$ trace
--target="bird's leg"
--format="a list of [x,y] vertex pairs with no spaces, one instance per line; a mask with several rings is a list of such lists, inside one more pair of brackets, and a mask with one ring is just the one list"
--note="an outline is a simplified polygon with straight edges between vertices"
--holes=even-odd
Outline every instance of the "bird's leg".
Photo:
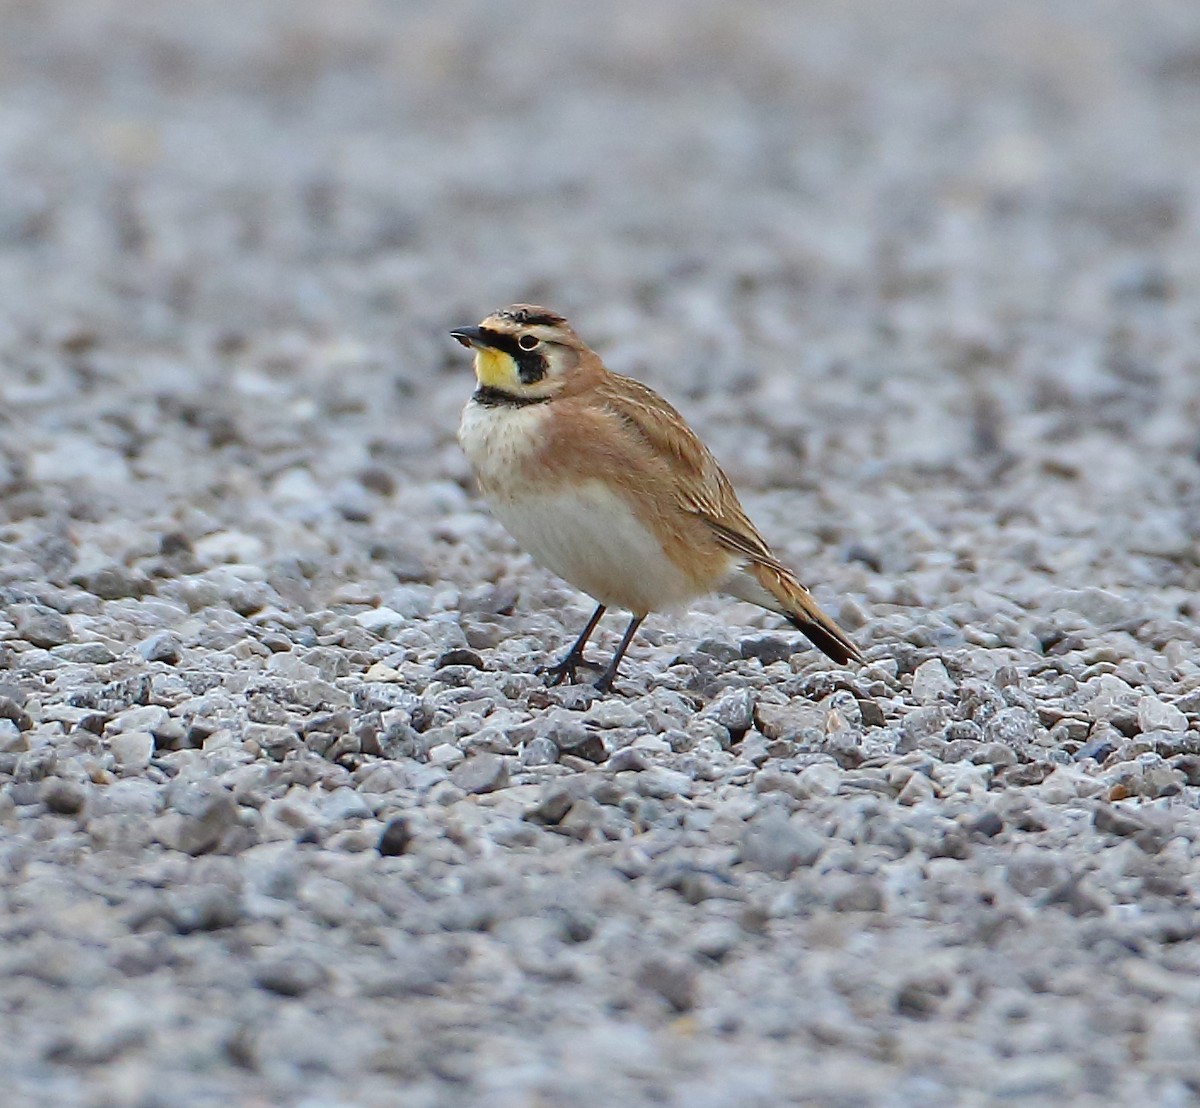
[[606,610],[604,605],[598,605],[582,632],[566,655],[557,663],[539,668],[538,672],[550,674],[550,686],[558,685],[566,679],[573,684],[576,680],[576,669],[584,660],[583,652],[586,644]]
[[595,688],[602,692],[610,691],[621,661],[626,651],[645,616],[634,615],[609,665],[602,676],[595,683]]

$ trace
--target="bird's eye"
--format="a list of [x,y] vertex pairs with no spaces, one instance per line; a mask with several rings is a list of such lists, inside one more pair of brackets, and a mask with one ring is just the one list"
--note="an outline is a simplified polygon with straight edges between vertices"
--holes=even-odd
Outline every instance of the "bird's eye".
[[531,334],[523,334],[518,339],[518,344],[521,349],[528,351],[532,350],[539,345],[539,339]]

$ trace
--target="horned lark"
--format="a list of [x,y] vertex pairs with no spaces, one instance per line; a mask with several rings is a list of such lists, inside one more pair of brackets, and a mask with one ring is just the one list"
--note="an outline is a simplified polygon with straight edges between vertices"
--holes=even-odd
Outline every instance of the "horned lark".
[[539,306],[515,305],[488,316],[479,326],[457,328],[449,334],[473,351],[477,387],[463,413],[458,438],[496,517],[535,560],[590,596],[598,603],[581,635],[560,662],[548,668],[554,683],[575,679],[587,641],[608,606],[633,613],[620,645],[595,687],[609,690],[622,658],[643,619],[652,611],[680,606],[716,590],[783,615],[818,648],[839,663],[862,660],[857,646],[816,604],[808,591],[774,555],[744,512],[732,486],[714,458],[671,405],[639,381],[611,373],[560,315]]

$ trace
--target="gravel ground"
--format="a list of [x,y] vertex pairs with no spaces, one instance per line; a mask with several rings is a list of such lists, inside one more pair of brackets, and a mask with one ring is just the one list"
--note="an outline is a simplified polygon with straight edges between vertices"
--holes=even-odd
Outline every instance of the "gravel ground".
[[[1194,2],[1040,1],[599,4],[254,0],[234,6],[167,0],[26,0],[5,5],[0,61],[0,1056],[5,1105],[579,1106],[1193,1104],[1200,1093],[1200,641],[1194,595],[1200,576],[1200,18]],[[723,599],[646,623],[614,696],[543,687],[533,668],[573,638],[590,604],[519,553],[478,501],[453,438],[470,368],[445,331],[516,299],[562,309],[611,362],[673,398],[726,464],[761,527],[865,647],[865,668],[837,670],[774,617]]]

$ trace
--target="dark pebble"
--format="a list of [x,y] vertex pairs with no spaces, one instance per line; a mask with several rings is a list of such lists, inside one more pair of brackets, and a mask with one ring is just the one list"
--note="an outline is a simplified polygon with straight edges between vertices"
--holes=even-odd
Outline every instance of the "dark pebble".
[[484,662],[480,654],[473,650],[465,648],[455,648],[445,652],[437,659],[435,668],[440,669],[450,666],[466,666],[480,670],[484,669]]
[[387,857],[399,856],[406,853],[413,837],[407,820],[401,817],[390,820],[384,829],[380,837],[377,848],[381,855]]

